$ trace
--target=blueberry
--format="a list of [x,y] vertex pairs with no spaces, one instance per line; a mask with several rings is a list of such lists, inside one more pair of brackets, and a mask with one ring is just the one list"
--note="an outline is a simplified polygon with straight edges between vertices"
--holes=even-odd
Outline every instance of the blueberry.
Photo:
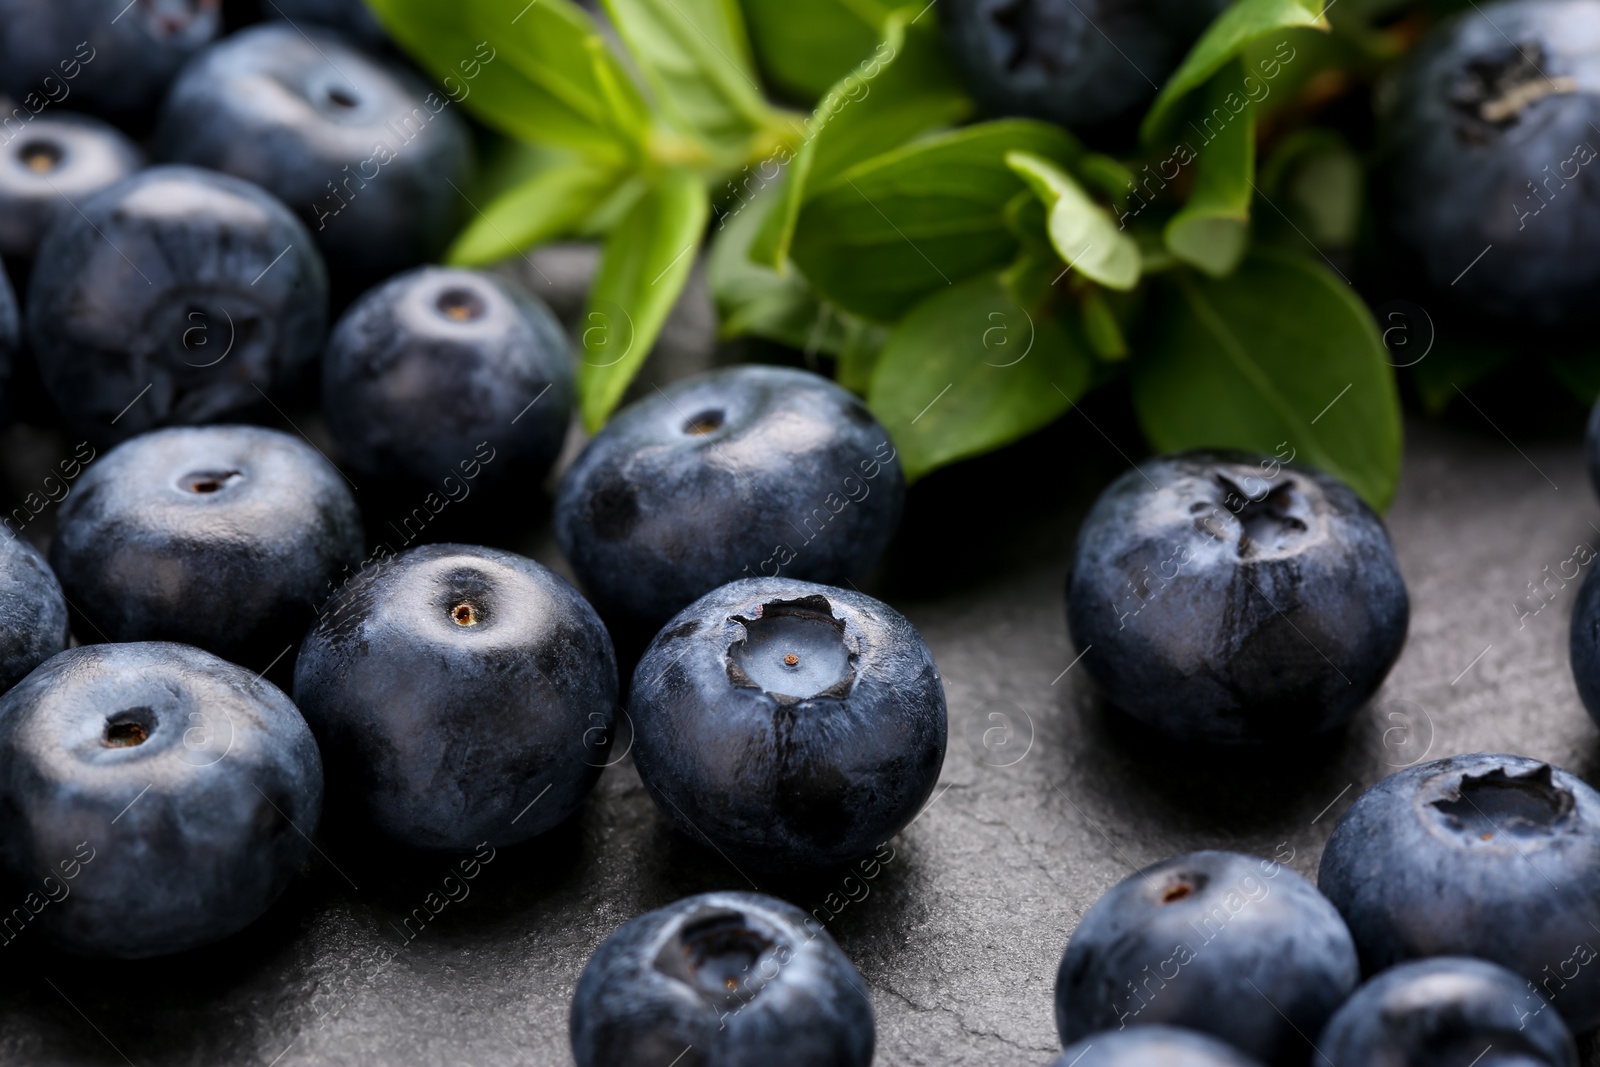
[[390,47],[390,41],[378,20],[362,0],[272,0],[268,15],[296,24],[311,23],[337,30],[367,50],[375,52]]
[[1112,703],[1172,738],[1223,743],[1255,742],[1310,735],[1342,724],[1377,689],[1400,652],[1408,625],[1409,599],[1383,522],[1348,488],[1324,473],[1240,453],[1194,452],[1154,459],[1120,477],[1101,494],[1080,529],[1066,594],[1069,628],[1085,664]]
[[835,584],[860,575],[876,565],[896,530],[903,507],[905,480],[888,434],[859,400],[825,379],[804,371],[746,365],[715,371],[675,385],[628,407],[594,438],[565,475],[557,493],[555,527],[563,551],[603,614],[627,617],[658,625],[703,594],[738,578],[779,577]]
[[321,809],[323,782],[318,749],[304,721],[284,693],[245,670],[192,647],[163,642],[77,647],[53,657],[0,700],[0,838],[0,858],[11,875],[49,895],[31,918],[60,946],[84,955],[137,958],[177,952],[225,938],[254,921],[279,896],[306,857]]
[[335,271],[379,278],[435,258],[452,236],[466,203],[460,190],[469,182],[472,163],[467,127],[450,108],[450,100],[398,65],[372,58],[325,30],[271,22],[238,32],[203,52],[183,69],[164,104],[156,133],[156,152],[162,158],[209,167],[253,181],[282,199],[307,223]]
[[1056,987],[1056,1022],[1064,1045],[1099,1031],[1155,1022],[1205,1031],[1265,1062],[1277,1064],[1304,1062],[1311,1052],[1304,1035],[1315,1034],[1359,982],[1357,948],[1337,911],[1307,880],[1277,862],[1229,852],[1201,851],[1162,861],[1125,878],[1092,905],[1073,932],[1059,969]]
[[25,539],[0,526],[0,693],[5,692],[41,663],[66,648],[68,637],[68,611],[60,586],[41,553]]
[[294,696],[324,747],[331,767],[350,785],[373,822],[389,836],[413,846],[465,850],[485,842],[500,847],[543,833],[574,813],[598,776],[616,711],[618,674],[610,638],[593,609],[563,580],[533,560],[498,549],[442,544],[418,547],[365,569],[339,593],[307,637],[296,665]]
[[1586,429],[1586,449],[1589,477],[1596,492],[1600,494],[1600,399],[1591,410]]
[[0,262],[0,399],[4,398],[13,366],[19,354],[21,335],[18,304],[4,265]]
[[283,204],[249,182],[191,167],[159,166],[140,171],[78,203],[79,210],[59,213],[40,244],[29,287],[28,337],[46,389],[68,419],[99,440],[117,440],[160,425],[213,421],[262,401],[264,394],[288,385],[315,359],[326,327],[327,275],[310,236]]
[[68,112],[46,113],[37,117],[0,151],[0,256],[21,260],[31,259],[50,221],[60,210],[71,211],[71,205],[142,168],[145,159],[137,146],[116,128],[93,118]]
[[87,618],[87,636],[112,641],[173,640],[195,645],[239,662],[265,667],[303,634],[337,576],[360,560],[363,546],[360,519],[353,497],[338,472],[312,447],[286,433],[250,426],[215,426],[155,431],[116,446],[89,467],[61,506],[50,557],[70,603]]
[[1336,825],[1321,860],[1319,884],[1347,920],[1368,974],[1409,959],[1442,955],[1474,956],[1501,964],[1523,977],[1556,1006],[1575,1032],[1600,1024],[1599,902],[1592,888],[1600,882],[1600,794],[1568,772],[1527,757],[1479,753],[1432,761],[1391,774],[1360,796]]
[[[565,333],[547,306],[486,273],[423,267],[393,279],[364,295],[345,313],[332,332],[323,360],[323,411],[343,454],[361,474],[435,481],[487,441],[495,452],[531,468],[533,481],[543,477],[561,449],[570,418],[573,393],[572,362]],[[492,469],[496,475],[508,466],[500,462]]]
[[1579,1061],[1573,1037],[1556,1012],[1543,1010],[1549,1004],[1529,989],[1526,981],[1502,967],[1479,959],[1444,957],[1402,964],[1382,973],[1363,985],[1334,1015],[1318,1042],[1320,1060],[1336,1064],[1382,1064],[1397,1067],[1457,1067],[1475,1062],[1482,1067],[1577,1067]]
[[928,798],[940,773],[947,737],[946,705],[940,675],[922,638],[905,618],[888,606],[857,592],[787,579],[746,579],[718,588],[679,613],[653,641],[635,670],[629,702],[637,772],[663,815],[692,837],[710,843],[734,864],[763,869],[815,868],[863,857],[907,825]]
[[1155,97],[1157,85],[1172,72],[1213,17],[1227,5],[1228,0],[949,0],[938,6],[946,42],[970,93],[990,114],[1038,117],[1069,126],[1093,126],[1123,117]]
[[1600,580],[1595,579],[1596,571],[1591,570],[1581,585],[1573,611],[1569,635],[1569,658],[1578,692],[1591,718],[1600,724]]
[[1051,1067],[1180,1067],[1257,1067],[1257,1061],[1227,1044],[1200,1032],[1183,1028],[1159,1025],[1145,1025],[1123,1030],[1113,1030],[1095,1033],[1066,1048]]
[[1600,185],[1590,171],[1595,157],[1593,123],[1600,122],[1600,7],[1591,0],[1507,0],[1479,5],[1434,28],[1408,58],[1390,91],[1379,96],[1387,105],[1381,132],[1383,213],[1394,238],[1419,261],[1422,276],[1437,291],[1491,316],[1550,324],[1574,320],[1587,311],[1600,280],[1600,249],[1589,235],[1600,230]]
[[55,103],[120,119],[137,119],[154,107],[183,62],[217,35],[221,27],[221,0],[153,0],[126,5],[125,0],[0,0],[0,89],[19,102],[11,117],[20,121]]
[[581,974],[571,1006],[570,1031],[576,1067],[713,1067],[762,1063],[794,1067],[868,1067],[874,1050],[874,1016],[864,983],[849,959],[820,925],[792,905],[754,892],[718,892],[689,897],[625,923],[600,944]]

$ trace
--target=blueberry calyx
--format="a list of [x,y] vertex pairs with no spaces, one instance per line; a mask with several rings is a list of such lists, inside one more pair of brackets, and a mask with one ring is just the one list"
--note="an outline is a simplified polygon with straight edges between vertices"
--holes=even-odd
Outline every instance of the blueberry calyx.
[[1576,79],[1570,76],[1547,77],[1542,68],[1549,62],[1540,43],[1531,41],[1511,46],[1495,59],[1469,62],[1463,75],[1450,94],[1450,102],[1466,119],[1457,127],[1457,135],[1463,142],[1483,144],[1489,140],[1489,131],[1501,132],[1517,124],[1525,110],[1547,96],[1575,93],[1579,88]]
[[688,435],[703,436],[714,432],[722,427],[725,421],[725,412],[719,409],[710,409],[701,412],[687,419],[683,427],[683,432]]
[[452,322],[460,323],[481,319],[488,309],[482,298],[465,288],[453,287],[446,290],[439,295],[436,301],[436,306],[443,317]]
[[[1298,534],[1306,533],[1310,528],[1307,522],[1293,512],[1308,512],[1293,480],[1287,479],[1270,485],[1252,496],[1226,475],[1218,473],[1214,478],[1222,494],[1222,507],[1233,516],[1239,527],[1236,540],[1237,556],[1242,559],[1259,552],[1283,549]],[[1235,539],[1222,529],[1222,515],[1210,501],[1197,501],[1190,508],[1196,529],[1218,541]]]
[[757,966],[780,950],[779,939],[774,931],[758,927],[745,912],[724,908],[709,908],[686,917],[668,936],[654,962],[655,971],[686,985],[719,1013],[749,1003],[778,971],[774,966]]
[[115,713],[107,718],[103,741],[104,746],[110,748],[127,748],[142,745],[156,729],[157,721],[153,709],[148,707],[135,707]]
[[30,171],[37,174],[48,174],[57,168],[63,157],[63,153],[59,145],[53,142],[34,140],[26,143],[19,149],[18,156]]
[[819,699],[845,699],[855,684],[859,642],[836,615],[825,595],[809,595],[791,600],[775,600],[759,605],[750,616],[734,615],[728,619],[739,626],[742,636],[727,648],[727,677],[736,686],[763,690],[781,706]]
[[1465,774],[1451,794],[1432,801],[1431,805],[1451,830],[1488,841],[1500,834],[1511,836],[1540,836],[1552,831],[1575,810],[1575,799],[1571,792],[1554,783],[1551,765],[1542,764],[1523,774],[1510,774],[1502,767],[1496,767],[1480,775]]

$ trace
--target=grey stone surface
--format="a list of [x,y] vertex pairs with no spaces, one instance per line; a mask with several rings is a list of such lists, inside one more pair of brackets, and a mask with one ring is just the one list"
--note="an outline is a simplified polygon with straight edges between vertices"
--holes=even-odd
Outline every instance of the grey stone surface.
[[[1460,751],[1507,750],[1550,760],[1595,780],[1597,730],[1581,708],[1567,666],[1567,624],[1576,586],[1552,584],[1548,607],[1520,618],[1515,606],[1580,543],[1600,545],[1600,517],[1576,442],[1521,445],[1526,458],[1497,436],[1413,423],[1399,497],[1388,517],[1412,597],[1411,639],[1386,686],[1344,735],[1309,752],[1226,756],[1164,746],[1101,707],[1072,663],[1062,611],[1062,578],[1073,531],[1094,489],[1116,472],[1116,456],[1039,486],[1055,497],[1012,522],[981,499],[942,499],[912,509],[897,558],[876,585],[922,629],[946,677],[952,736],[938,791],[875,876],[759,885],[818,912],[868,980],[878,1020],[879,1065],[1046,1064],[1056,1049],[1051,1000],[1057,960],[1081,911],[1136,866],[1201,846],[1284,856],[1311,877],[1332,825],[1361,789],[1400,765]],[[25,933],[0,950],[0,1063],[54,1065],[566,1065],[568,999],[590,950],[621,921],[687,893],[752,884],[724,861],[669,831],[623,757],[574,820],[544,839],[496,854],[435,917],[425,907],[459,859],[386,847],[357,826],[331,825],[305,874],[264,921],[229,943],[181,958],[135,965],[82,962],[50,953]],[[925,561],[971,555],[974,514],[988,527],[989,562],[944,581]],[[528,543],[549,562],[548,538],[531,530]],[[917,493],[951,491],[931,481]]]

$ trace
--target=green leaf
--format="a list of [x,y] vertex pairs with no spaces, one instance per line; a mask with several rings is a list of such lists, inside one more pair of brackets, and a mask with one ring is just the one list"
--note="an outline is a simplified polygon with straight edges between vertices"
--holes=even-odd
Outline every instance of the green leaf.
[[1048,234],[1053,247],[1069,268],[1106,287],[1124,291],[1133,288],[1140,275],[1139,251],[1134,241],[1117,227],[1110,214],[1091,199],[1071,176],[1051,162],[1026,152],[1012,151],[1005,155],[1006,164],[1025,181],[1048,210]]
[[607,239],[580,333],[578,385],[585,426],[592,432],[601,427],[648,354],[689,277],[709,213],[709,201],[702,181],[691,169],[671,169],[639,199]]
[[[1243,257],[1249,237],[1250,206],[1254,192],[1255,144],[1255,109],[1247,98],[1239,96],[1233,87],[1243,81],[1243,67],[1235,60],[1207,85],[1198,123],[1190,125],[1205,141],[1197,147],[1194,182],[1187,204],[1168,222],[1164,232],[1165,243],[1174,256],[1218,278],[1232,272]],[[1240,101],[1237,111],[1229,101]]]
[[[1408,368],[1425,411],[1433,415],[1440,414],[1466,389],[1515,358],[1516,352],[1507,345],[1465,337],[1446,335],[1419,342],[1429,344],[1421,353],[1414,349],[1408,352],[1404,346],[1391,346],[1392,362],[1404,356],[1406,361],[1414,357],[1418,360]],[[1414,327],[1405,317],[1396,315],[1393,327],[1380,317],[1379,327],[1386,330],[1408,331]]]
[[1131,373],[1132,397],[1139,421],[1154,448],[1163,452],[1202,447],[1242,448],[1272,455],[1291,448],[1296,457],[1345,481],[1370,504],[1381,509],[1392,499],[1399,474],[1401,443],[1399,400],[1393,373],[1374,318],[1354,292],[1319,265],[1294,253],[1256,252],[1227,279],[1212,280],[1186,272],[1174,273],[1168,306]]
[[1005,204],[1026,187],[1004,162],[1006,151],[1022,150],[1059,163],[1069,163],[1079,152],[1076,141],[1061,128],[1030,120],[1009,119],[975,125],[917,141],[853,166],[817,190],[803,207],[791,257],[816,288],[840,307],[877,321],[893,322],[932,292],[982,272],[1002,268],[1015,257],[1020,241],[1006,226]]
[[519,12],[512,0],[470,0],[447,4],[432,0],[370,0],[370,6],[393,38],[443,85],[446,92],[484,122],[515,137],[619,158],[636,150],[646,137],[650,118],[642,96],[604,44],[592,19],[570,0],[539,0]]
[[888,337],[868,390],[869,404],[890,433],[909,479],[956,460],[983,453],[1022,437],[1053,421],[1088,387],[1093,363],[1074,334],[1055,318],[1036,319],[1012,300],[997,276],[988,273],[940,291],[913,309]]
[[787,93],[804,101],[816,100],[871,52],[895,3],[874,0],[743,0],[743,6],[760,66],[774,84]]
[[1141,133],[1147,144],[1162,135],[1178,118],[1178,105],[1182,98],[1208,82],[1244,49],[1259,38],[1279,30],[1296,27],[1327,28],[1327,21],[1322,15],[1322,0],[1236,0],[1209,27],[1162,89],[1143,121]]
[[492,263],[554,239],[572,234],[607,198],[621,178],[616,169],[579,157],[546,166],[476,211],[466,226],[459,232],[443,259],[451,265],[468,266]]
[[806,137],[788,168],[784,184],[784,203],[756,244],[755,257],[782,269],[788,257],[802,204],[812,190],[822,186],[849,167],[902,144],[923,133],[955,123],[970,114],[972,106],[949,63],[931,20],[919,28],[907,26],[915,11],[903,8],[888,18],[883,39],[870,57],[829,90],[811,118]]
[[781,199],[774,189],[757,194],[750,202],[721,216],[707,259],[707,282],[719,315],[719,331],[724,338],[752,334],[811,351],[838,352],[845,342],[846,320],[823,304],[798,272],[782,274],[749,258],[751,243]]
[[741,142],[776,118],[759,89],[741,14],[735,0],[604,0],[605,8],[656,97],[665,115],[683,130],[697,132],[714,141]]
[[1340,134],[1325,128],[1306,128],[1283,139],[1262,171],[1261,191],[1290,216],[1314,244],[1349,248],[1356,238],[1363,195],[1364,178],[1359,158]]

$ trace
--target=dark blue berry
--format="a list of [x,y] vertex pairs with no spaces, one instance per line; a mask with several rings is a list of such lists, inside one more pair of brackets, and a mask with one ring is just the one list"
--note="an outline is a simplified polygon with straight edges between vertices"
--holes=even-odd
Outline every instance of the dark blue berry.
[[570,585],[535,561],[497,549],[443,544],[416,548],[368,567],[340,591],[307,637],[295,667],[295,698],[324,747],[329,764],[373,822],[393,839],[418,847],[456,849],[516,843],[550,829],[575,811],[601,772],[616,711],[618,676],[611,640],[596,614]]
[[297,24],[311,23],[337,30],[369,51],[379,51],[389,46],[389,39],[378,20],[362,0],[273,0],[265,14]]
[[897,529],[904,501],[905,481],[889,435],[858,399],[827,380],[805,371],[746,365],[717,371],[669,387],[622,410],[591,442],[562,479],[556,505],[556,531],[561,547],[602,614],[631,617],[657,626],[698,597],[734,579],[770,577],[840,584],[876,565]]
[[59,213],[41,242],[29,286],[28,337],[46,389],[68,419],[98,439],[118,440],[157,426],[212,421],[263,402],[263,395],[290,384],[317,356],[326,326],[327,275],[309,233],[280,202],[249,182],[192,167],[162,166],[143,170],[78,203],[79,210]]
[[947,0],[938,7],[946,41],[970,94],[991,114],[1039,117],[1068,126],[1097,125],[1123,116],[1155,97],[1157,87],[1176,66],[1212,18],[1225,6],[1228,0]]
[[1206,1034],[1183,1028],[1160,1025],[1147,1025],[1126,1029],[1097,1032],[1064,1049],[1050,1067],[1258,1067],[1257,1061],[1229,1045]]
[[363,475],[436,482],[486,441],[503,460],[492,467],[492,477],[519,463],[537,483],[558,455],[570,421],[573,392],[572,361],[565,333],[547,306],[486,273],[423,267],[393,279],[364,295],[345,313],[333,330],[323,360],[322,401],[324,414],[345,458]]
[[145,164],[139,148],[115,127],[87,116],[63,111],[42,113],[0,149],[0,256],[20,260],[31,259],[54,216],[94,193],[132,174]]
[[1098,1031],[1150,1024],[1168,1024],[1207,1032],[1269,1064],[1305,1063],[1312,1050],[1307,1042],[1358,984],[1357,950],[1338,912],[1306,879],[1275,861],[1228,852],[1203,851],[1169,859],[1136,872],[1115,885],[1088,910],[1072,934],[1057,975],[1056,1018],[1063,1044],[1072,1044]]
[[0,0],[0,89],[16,100],[12,117],[22,121],[46,107],[60,105],[120,119],[143,119],[157,103],[184,61],[214,38],[221,28],[221,0],[161,0],[128,4],[127,0]]
[[717,892],[686,898],[623,924],[598,947],[581,974],[572,1003],[570,1029],[576,1067],[715,1067],[738,1064],[781,1064],[785,1067],[865,1067],[872,1062],[875,1035],[873,1010],[862,978],[822,926],[791,905],[757,893]]
[[50,557],[70,603],[85,616],[84,638],[114,641],[171,640],[195,645],[236,661],[265,667],[303,635],[334,579],[362,558],[360,513],[343,478],[314,448],[293,436],[256,426],[214,426],[160,430],[125,442],[96,460],[62,504]]
[[407,69],[359,52],[334,33],[272,21],[240,32],[217,43],[184,67],[164,104],[155,136],[160,158],[208,167],[255,182],[284,201],[306,222],[334,270],[380,278],[437,257],[453,234],[468,202],[462,197],[472,169],[471,146],[466,127],[443,92],[432,90]]
[[1335,1013],[1318,1041],[1319,1063],[1392,1065],[1396,1067],[1453,1067],[1475,1063],[1482,1067],[1577,1067],[1579,1061],[1573,1037],[1557,1012],[1519,976],[1494,963],[1463,957],[1441,957],[1397,965],[1368,981]]
[[0,262],[0,400],[4,400],[12,369],[19,355],[21,338],[21,324],[17,301],[4,264]]
[[42,662],[64,649],[68,640],[68,611],[60,586],[42,554],[28,540],[0,526],[0,694],[9,689]]
[[749,579],[721,587],[677,614],[653,641],[635,670],[628,708],[635,733],[634,758],[640,777],[663,815],[692,837],[711,844],[736,865],[770,869],[822,867],[867,855],[906,825],[929,797],[940,772],[947,738],[946,706],[940,675],[922,638],[902,615],[880,602],[857,592],[787,579]]
[[1527,757],[1479,753],[1432,761],[1391,774],[1359,797],[1336,826],[1321,859],[1319,885],[1345,917],[1369,974],[1409,959],[1441,955],[1474,956],[1501,964],[1525,979],[1561,1013],[1575,1032],[1600,1024],[1599,899],[1592,888],[1600,882],[1600,794],[1568,772]]
[[58,945],[84,955],[135,958],[178,952],[227,937],[259,917],[281,893],[307,856],[319,817],[323,788],[321,764],[312,734],[286,695],[248,671],[194,648],[161,642],[77,647],[53,657],[0,700],[0,844],[0,858],[11,875],[51,896],[32,920]]
[[1378,97],[1385,107],[1379,175],[1388,227],[1434,289],[1475,310],[1511,320],[1559,324],[1587,311],[1600,277],[1600,247],[1587,236],[1600,228],[1594,124],[1600,121],[1600,96],[1589,76],[1600,54],[1600,6],[1589,0],[1505,0],[1477,5],[1433,29],[1409,56],[1390,89]]
[[1067,611],[1072,640],[1111,703],[1173,738],[1237,744],[1302,736],[1338,727],[1375,692],[1401,651],[1408,625],[1409,599],[1383,522],[1347,486],[1322,473],[1240,453],[1193,452],[1151,460],[1120,477],[1102,493],[1081,527],[1067,587]]

